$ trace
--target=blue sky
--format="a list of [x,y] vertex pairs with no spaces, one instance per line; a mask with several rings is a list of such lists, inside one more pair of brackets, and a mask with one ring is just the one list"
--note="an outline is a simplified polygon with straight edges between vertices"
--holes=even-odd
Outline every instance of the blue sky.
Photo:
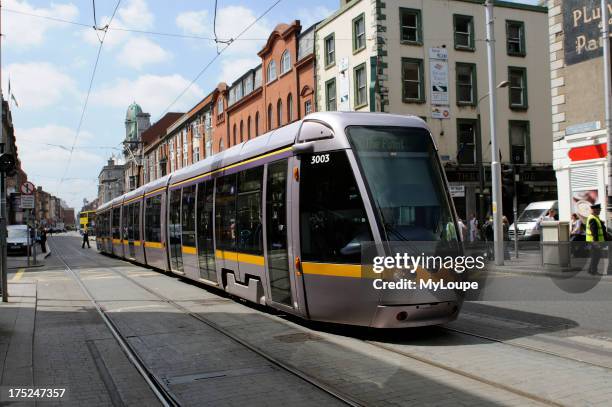
[[[19,12],[76,22],[94,26],[92,0],[3,0],[2,6],[2,88],[6,99],[8,78],[19,108],[13,104],[12,111],[20,157],[30,180],[79,209],[84,198],[93,199],[97,193],[97,175],[111,154],[120,154],[120,144],[124,137],[125,108],[135,99],[155,122],[168,107],[172,111],[184,111],[195,104],[222,80],[230,82],[242,72],[258,63],[257,51],[277,23],[300,19],[304,27],[330,14],[339,4],[339,0],[283,0],[244,35],[245,40],[235,42],[174,105],[169,106],[216,53],[215,43],[204,39],[183,38],[113,30],[107,31],[87,107],[78,136],[77,131],[99,44],[98,34],[93,28],[23,15]],[[110,27],[186,35],[212,38],[212,16],[215,0],[122,0]],[[217,32],[218,38],[231,38],[264,12],[275,0],[242,1],[218,0]],[[96,17],[99,26],[107,24],[117,0],[96,0]],[[76,146],[71,157],[69,150],[76,139]],[[533,4],[537,1],[520,1]]]

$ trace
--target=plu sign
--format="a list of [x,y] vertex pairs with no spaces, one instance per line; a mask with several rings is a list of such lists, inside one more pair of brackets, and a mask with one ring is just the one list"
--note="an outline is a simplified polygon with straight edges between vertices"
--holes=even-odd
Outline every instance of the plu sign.
[[[564,27],[564,41],[565,59],[566,65],[571,65],[591,59],[602,55],[601,14],[601,0],[563,0],[562,5],[563,9]],[[608,1],[608,8],[610,16],[612,16],[612,1]],[[612,25],[612,18],[607,22]]]

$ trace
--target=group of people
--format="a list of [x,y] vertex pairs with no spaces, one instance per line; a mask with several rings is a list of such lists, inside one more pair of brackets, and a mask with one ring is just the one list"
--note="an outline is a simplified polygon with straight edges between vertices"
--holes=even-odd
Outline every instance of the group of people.
[[[462,240],[467,242],[486,241],[490,242],[494,240],[493,216],[488,216],[485,221],[481,226],[479,221],[474,212],[468,221],[467,226],[461,218],[458,219],[458,225],[461,234]],[[508,233],[510,224],[506,216],[502,217],[504,240],[509,240],[509,233]]]

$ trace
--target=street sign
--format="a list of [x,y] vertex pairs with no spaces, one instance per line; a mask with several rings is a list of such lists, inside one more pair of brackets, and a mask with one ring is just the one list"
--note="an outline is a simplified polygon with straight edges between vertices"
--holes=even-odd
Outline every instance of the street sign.
[[21,208],[24,209],[34,209],[35,207],[35,199],[33,195],[22,195],[21,198]]
[[28,181],[27,181],[22,184],[20,189],[23,194],[30,195],[34,193],[35,189],[35,185],[32,183]]

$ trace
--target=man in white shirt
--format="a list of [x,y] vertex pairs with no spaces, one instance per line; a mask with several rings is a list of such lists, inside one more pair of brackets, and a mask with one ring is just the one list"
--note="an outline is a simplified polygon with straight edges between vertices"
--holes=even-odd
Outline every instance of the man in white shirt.
[[469,222],[469,242],[473,242],[477,240],[478,232],[478,221],[476,217],[475,213],[472,213],[471,218]]

